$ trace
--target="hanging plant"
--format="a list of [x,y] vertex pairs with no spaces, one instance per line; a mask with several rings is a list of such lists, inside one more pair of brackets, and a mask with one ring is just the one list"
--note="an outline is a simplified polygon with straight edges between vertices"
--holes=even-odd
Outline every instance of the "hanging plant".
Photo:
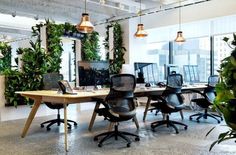
[[[109,65],[110,73],[113,74],[118,74],[123,66],[121,65],[125,63],[124,56],[126,50],[124,46],[123,47],[123,43],[122,32],[123,34],[121,27],[119,23],[116,22],[112,24],[107,26],[106,29],[107,27],[106,35],[107,35],[104,42],[105,49],[108,51],[109,49],[109,28],[112,27],[113,27],[113,60],[110,60],[110,67]],[[109,59],[109,52],[107,52],[106,58]]]

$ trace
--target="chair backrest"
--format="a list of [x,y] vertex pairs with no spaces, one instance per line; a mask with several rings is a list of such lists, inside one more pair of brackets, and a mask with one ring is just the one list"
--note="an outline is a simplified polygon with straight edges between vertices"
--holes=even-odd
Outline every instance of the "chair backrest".
[[59,88],[58,81],[63,80],[63,75],[58,73],[52,72],[54,73],[47,73],[43,75],[43,89],[46,90],[54,90],[52,89],[57,90]]
[[183,78],[181,74],[177,74],[175,73],[176,74],[171,74],[167,76],[167,86],[174,88],[181,88],[183,84]]
[[167,86],[165,90],[164,90],[162,95],[165,99],[167,103],[168,104],[175,107],[176,106],[183,104],[183,99],[181,95],[181,88],[177,88],[169,87]]
[[212,75],[208,77],[208,86],[204,91],[204,92],[208,98],[209,101],[213,102],[216,96],[215,87],[216,85],[219,81],[219,76],[217,75]]
[[[135,111],[134,95],[134,91],[136,84],[135,76],[131,74],[119,74],[111,77],[110,91],[106,98],[106,101],[111,109],[124,109],[118,112],[121,114],[122,112],[126,113],[128,112]],[[134,115],[135,115],[135,113],[131,114]]]
[[212,75],[208,77],[208,86],[215,87],[216,85],[219,81],[219,76],[217,75]]

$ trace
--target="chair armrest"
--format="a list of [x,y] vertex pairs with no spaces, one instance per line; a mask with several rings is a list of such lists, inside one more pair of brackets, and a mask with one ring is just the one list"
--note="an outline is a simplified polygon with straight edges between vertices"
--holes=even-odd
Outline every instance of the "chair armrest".
[[196,93],[199,94],[204,97],[207,98],[207,96],[205,94],[198,90],[192,89],[188,89],[187,91],[192,93]]
[[151,98],[153,100],[159,100],[163,102],[167,102],[166,101],[163,97],[164,96],[158,95],[149,95],[148,98]]
[[92,100],[97,102],[98,103],[102,104],[102,106],[103,104],[105,108],[109,109],[109,107],[105,100],[102,98],[96,97],[92,97]]

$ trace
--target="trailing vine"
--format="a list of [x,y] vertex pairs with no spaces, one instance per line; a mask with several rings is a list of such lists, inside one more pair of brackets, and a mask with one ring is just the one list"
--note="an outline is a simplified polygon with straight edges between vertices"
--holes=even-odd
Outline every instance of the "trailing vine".
[[[104,42],[105,49],[108,51],[109,49],[109,28],[112,27],[113,27],[113,60],[110,60],[110,67],[109,65],[110,73],[113,74],[118,74],[123,66],[121,65],[125,63],[124,56],[126,50],[124,46],[123,47],[123,43],[122,32],[123,34],[121,27],[119,23],[115,22],[115,23],[109,25],[105,28],[107,29],[106,34],[107,35]],[[109,59],[109,52],[107,52],[106,58]]]

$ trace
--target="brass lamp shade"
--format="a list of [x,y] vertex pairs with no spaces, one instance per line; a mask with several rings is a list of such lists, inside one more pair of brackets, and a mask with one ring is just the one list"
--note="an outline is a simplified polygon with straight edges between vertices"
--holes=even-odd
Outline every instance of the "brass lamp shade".
[[135,37],[140,38],[142,38],[148,36],[148,34],[144,29],[144,25],[142,24],[138,24],[137,26],[137,30],[135,34]]
[[177,38],[176,36],[175,42],[185,42],[186,41],[184,37],[183,36],[183,32],[182,31],[178,31],[177,34]]
[[94,29],[94,27],[90,21],[89,15],[88,13],[84,13],[83,12],[81,22],[79,24],[78,23],[76,27],[79,32],[84,33],[92,33]]

